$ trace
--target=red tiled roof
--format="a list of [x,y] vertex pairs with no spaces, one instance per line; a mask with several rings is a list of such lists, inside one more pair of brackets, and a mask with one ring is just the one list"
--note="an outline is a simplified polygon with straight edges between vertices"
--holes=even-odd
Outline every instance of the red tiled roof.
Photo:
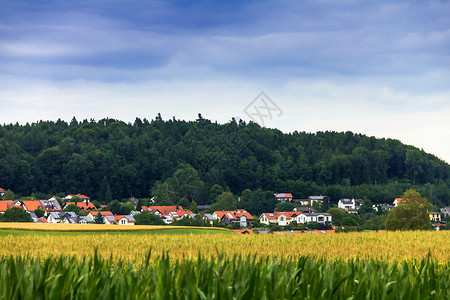
[[243,210],[237,210],[235,211],[215,211],[215,212],[219,219],[222,219],[225,214],[230,220],[237,220],[243,215],[247,216],[247,220],[253,220],[253,217],[247,211]]
[[185,212],[182,206],[150,206],[146,207],[144,206],[147,210],[151,210],[153,212],[159,211],[162,215],[167,215],[171,213],[172,212],[176,212],[182,215],[187,212]]
[[276,212],[274,213],[263,213],[264,216],[268,218],[267,219],[271,220],[278,219],[279,216],[283,215],[290,219],[291,218],[301,214],[301,212]]
[[87,209],[93,210],[97,210],[97,208],[90,202],[87,203],[83,202],[66,202],[66,206],[72,204],[73,204],[77,205],[80,209],[85,210],[89,210]]
[[98,211],[100,212],[102,216],[111,215],[112,217],[113,213],[110,211]]
[[0,201],[0,211],[5,212],[9,207],[10,209],[10,204],[14,201],[12,200],[3,200],[5,201]]
[[127,219],[129,223],[133,223],[137,221],[133,220],[131,220],[124,215],[116,215],[118,216],[114,216],[116,221],[117,222],[118,222],[122,219],[125,218]]
[[0,193],[6,193],[6,190],[2,188],[0,188]]
[[74,195],[76,194],[71,194],[67,196],[75,197],[76,196],[80,198],[81,199],[90,199],[90,197],[80,194]]
[[275,196],[277,198],[293,198],[293,197],[291,193],[276,193]]
[[39,220],[43,222],[44,223],[48,223],[47,219],[45,218],[36,218]]
[[38,208],[42,208],[40,209],[44,210],[44,208],[40,202],[39,200],[26,200],[24,201],[23,202],[23,206],[29,211],[33,211],[37,209]]

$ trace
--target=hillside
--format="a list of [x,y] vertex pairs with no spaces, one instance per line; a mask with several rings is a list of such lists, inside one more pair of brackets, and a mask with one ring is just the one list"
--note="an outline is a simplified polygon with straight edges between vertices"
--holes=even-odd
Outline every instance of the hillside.
[[236,194],[240,194],[244,190],[289,191],[299,198],[314,194],[327,194],[333,202],[340,197],[368,197],[374,202],[392,201],[392,197],[398,196],[408,187],[414,186],[436,204],[449,204],[450,166],[433,155],[391,139],[379,139],[349,132],[319,132],[314,134],[302,132],[286,134],[274,129],[261,128],[258,124],[232,121],[223,125],[215,123],[201,117],[194,122],[175,120],[163,121],[159,115],[152,121],[136,119],[133,124],[111,119],[78,121],[74,118],[70,123],[59,120],[55,122],[40,122],[26,125],[12,124],[0,126],[0,186],[13,190],[16,194],[27,195],[32,194],[83,193],[95,198],[100,196],[102,181],[109,183],[113,197],[119,199],[130,196],[149,197],[154,184],[173,177],[177,170],[191,166],[195,169],[187,180],[191,181],[194,177],[197,182],[193,187],[202,191],[186,192],[199,203],[206,203],[211,186],[218,184]]

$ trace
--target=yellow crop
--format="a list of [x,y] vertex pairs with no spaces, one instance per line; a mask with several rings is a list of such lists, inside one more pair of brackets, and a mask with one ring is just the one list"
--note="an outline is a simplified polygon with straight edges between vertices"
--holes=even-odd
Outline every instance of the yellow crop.
[[[411,259],[420,259],[430,254],[434,258],[442,262],[448,262],[450,258],[450,231],[436,232],[432,231],[420,232],[372,232],[329,234],[261,235],[242,235],[217,232],[213,234],[167,234],[139,233],[106,231],[95,233],[90,232],[73,234],[35,233],[5,233],[0,236],[0,255],[6,256],[11,255],[37,257],[43,257],[65,255],[81,257],[93,255],[95,248],[102,257],[139,262],[143,260],[151,248],[153,258],[167,252],[172,259],[196,258],[199,253],[204,257],[213,257],[223,253],[228,256],[239,255],[253,255],[264,258],[268,256],[278,258],[294,258],[300,255],[309,255],[316,258],[337,259],[379,259],[396,262]],[[160,229],[177,228],[165,226],[116,226],[90,225],[34,224],[40,226],[32,228],[41,230],[45,227],[60,230],[95,230],[104,229],[115,230]],[[14,224],[0,223],[0,228],[27,228],[22,224]]]

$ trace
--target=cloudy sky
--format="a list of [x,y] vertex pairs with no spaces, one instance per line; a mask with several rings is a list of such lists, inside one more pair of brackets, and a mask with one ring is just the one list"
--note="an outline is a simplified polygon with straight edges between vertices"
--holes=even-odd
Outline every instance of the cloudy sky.
[[[50,1],[0,1],[0,123],[21,123],[72,118],[83,119],[110,117],[132,122],[136,117],[152,119],[160,112],[163,118],[195,119],[198,113],[209,119],[226,122],[233,117],[264,122],[264,126],[279,128],[285,132],[300,131],[352,131],[378,137],[394,138],[424,149],[450,163],[450,17],[450,3],[446,1],[199,1]],[[252,112],[266,112],[262,100],[272,109],[270,118],[258,119]],[[263,91],[269,98],[255,98]]]

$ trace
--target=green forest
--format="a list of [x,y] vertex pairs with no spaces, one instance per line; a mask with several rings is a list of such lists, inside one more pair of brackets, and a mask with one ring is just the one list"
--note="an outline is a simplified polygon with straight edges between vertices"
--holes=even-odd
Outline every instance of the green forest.
[[202,204],[212,204],[223,191],[245,197],[245,191],[276,192],[291,192],[296,198],[305,198],[311,195],[327,195],[331,202],[335,203],[341,198],[363,198],[375,203],[391,202],[409,188],[415,188],[436,206],[449,205],[450,193],[450,166],[438,158],[419,149],[392,139],[380,139],[350,132],[324,132],[310,133],[302,132],[284,133],[279,130],[261,127],[256,123],[233,120],[225,124],[219,124],[199,116],[194,122],[174,119],[163,120],[159,113],[152,121],[137,118],[132,124],[113,119],[77,121],[74,117],[70,123],[63,121],[42,121],[31,124],[6,124],[0,126],[0,187],[12,190],[17,195],[25,196],[33,194],[40,198],[59,194],[78,193],[87,195],[97,200],[109,201],[104,194],[111,194],[113,199],[158,197],[174,203],[181,199]]

